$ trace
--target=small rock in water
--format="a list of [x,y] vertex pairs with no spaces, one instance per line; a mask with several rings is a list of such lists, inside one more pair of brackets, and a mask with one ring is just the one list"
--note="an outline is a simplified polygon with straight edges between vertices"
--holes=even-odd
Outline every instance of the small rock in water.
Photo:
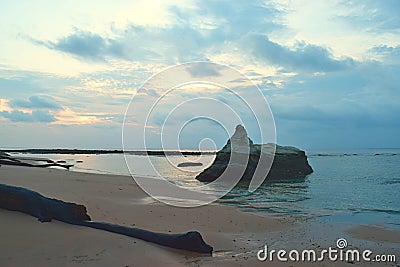
[[179,167],[189,167],[198,166],[202,166],[203,164],[199,162],[183,162],[181,163],[180,163],[176,166]]

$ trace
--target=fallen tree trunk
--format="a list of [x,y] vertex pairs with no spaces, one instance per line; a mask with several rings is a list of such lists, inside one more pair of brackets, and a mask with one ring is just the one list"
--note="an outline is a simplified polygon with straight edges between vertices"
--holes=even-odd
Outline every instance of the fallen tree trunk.
[[53,219],[68,223],[74,221],[84,221],[91,220],[90,216],[87,213],[85,206],[73,203],[66,202],[59,200],[45,197],[37,192],[28,189],[1,184],[0,185],[0,208],[9,210],[22,212],[38,218],[39,221],[44,222],[49,222]]
[[71,223],[74,224],[107,231],[128,236],[140,239],[146,241],[173,248],[209,254],[212,253],[213,248],[205,243],[200,233],[196,231],[191,231],[186,233],[180,234],[170,234],[153,232],[138,228],[134,228],[101,222],[87,221],[80,222],[75,222]]
[[66,202],[56,199],[48,198],[34,191],[20,187],[16,187],[2,184],[0,184],[0,208],[8,210],[22,212],[35,217],[42,222],[49,222],[53,219],[67,223],[82,226],[103,230],[136,238],[146,241],[173,248],[210,254],[214,248],[205,243],[200,233],[196,231],[193,231],[181,234],[169,234],[153,232],[137,228],[133,228],[102,222],[93,222],[88,214],[85,206],[73,203]]

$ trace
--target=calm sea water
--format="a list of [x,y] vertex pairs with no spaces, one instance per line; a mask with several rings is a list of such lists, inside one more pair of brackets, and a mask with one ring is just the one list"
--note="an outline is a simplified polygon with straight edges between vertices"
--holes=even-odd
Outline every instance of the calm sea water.
[[[246,210],[279,214],[293,214],[324,221],[336,221],[371,224],[382,224],[394,228],[400,228],[400,149],[311,149],[307,151],[309,162],[315,171],[303,181],[266,183],[253,193],[249,193],[245,188],[236,188],[227,196],[220,200],[221,203],[238,206]],[[28,156],[42,157],[66,161],[74,165],[72,171],[117,174],[129,174],[123,155],[30,155]],[[183,159],[176,157],[165,158],[152,156],[151,161],[161,175],[178,184],[188,186],[197,186],[201,183],[194,179],[200,167],[187,167],[188,172],[183,172],[173,166],[168,160],[176,162]],[[154,178],[156,174],[142,163],[146,162],[146,157],[133,155],[129,158],[135,162],[135,174]],[[213,162],[214,156],[207,155],[201,158],[194,156],[186,157],[190,161],[200,161],[204,164],[202,168]]]

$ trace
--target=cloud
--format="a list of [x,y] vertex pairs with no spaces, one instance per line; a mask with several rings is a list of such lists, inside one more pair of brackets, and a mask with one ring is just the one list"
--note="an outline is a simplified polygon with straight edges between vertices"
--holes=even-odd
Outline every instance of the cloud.
[[282,12],[271,4],[267,4],[263,1],[252,1],[251,3],[238,1],[194,1],[194,7],[186,8],[175,6],[170,6],[168,12],[174,18],[173,23],[166,25],[149,25],[145,26],[129,23],[125,27],[120,29],[112,25],[108,34],[101,34],[79,29],[76,29],[70,34],[55,40],[39,40],[32,38],[33,43],[68,54],[83,60],[96,61],[107,61],[112,58],[134,61],[153,61],[171,64],[172,63],[204,60],[208,59],[209,50],[223,50],[227,42],[235,42],[248,32],[261,33],[266,33],[283,27],[274,21]]
[[117,54],[121,52],[118,46],[113,48],[113,41],[105,39],[99,35],[88,32],[76,32],[76,33],[66,37],[60,39],[55,43],[49,43],[49,46],[54,49],[78,55],[79,56],[91,58],[97,58],[108,50]]
[[341,4],[346,7],[347,10],[349,10],[349,14],[341,16],[338,16],[345,20],[354,25],[355,24],[367,31],[381,33],[381,31],[394,31],[398,32],[400,29],[400,18],[399,14],[400,6],[400,1],[396,0],[375,1],[373,0],[355,0],[353,1],[342,1]]
[[399,66],[400,54],[400,45],[395,46],[383,45],[378,45],[380,46],[375,46],[367,51],[370,55],[370,57],[371,57],[377,60],[383,64],[395,66]]
[[185,69],[191,74],[191,76],[194,78],[217,76],[221,76],[220,72],[219,71],[219,66],[217,65],[204,64],[201,62],[197,62],[199,63],[191,64]]
[[34,43],[44,46],[50,49],[57,50],[74,56],[85,60],[96,61],[104,61],[109,57],[132,60],[135,59],[140,59],[153,57],[157,55],[156,53],[150,51],[143,47],[141,47],[135,42],[130,43],[122,37],[116,38],[107,38],[89,31],[77,30],[70,35],[60,38],[55,41],[51,41],[33,40]]
[[36,120],[34,121],[41,122],[47,122],[47,123],[51,122],[55,122],[56,120],[53,115],[49,114],[49,112],[47,111],[39,110],[36,110],[32,111],[32,117]]
[[370,48],[370,52],[375,53],[380,55],[395,56],[400,56],[400,45],[394,46],[396,47],[385,45],[379,45],[381,46],[376,46],[371,49]]
[[393,47],[385,45],[381,45],[372,48],[371,51],[378,53],[392,53],[397,55],[400,54],[400,45]]
[[[291,48],[283,46],[270,40],[265,33],[267,29],[251,28],[252,22],[244,25],[240,15],[234,21],[232,17],[231,32],[227,32],[226,28],[221,26],[211,29],[200,29],[198,25],[189,24],[177,25],[165,28],[130,25],[124,30],[117,31],[116,37],[108,38],[92,33],[78,30],[67,36],[54,41],[35,41],[49,48],[69,54],[84,60],[104,61],[113,58],[134,61],[166,63],[170,64],[182,62],[208,60],[209,53],[214,53],[226,49],[231,46],[241,48],[241,53],[248,54],[250,49],[253,56],[292,70],[299,69],[305,71],[334,71],[346,68],[354,63],[351,58],[335,59],[327,48],[303,42],[297,42],[295,46]],[[192,74],[196,76],[196,69]],[[239,27],[232,28],[234,24]]]
[[235,40],[239,39],[244,35],[250,32],[255,33],[265,33],[284,28],[278,21],[280,16],[285,12],[271,2],[261,1],[257,0],[253,1],[234,1],[224,0],[220,1],[206,0],[201,1],[197,1],[197,8],[192,12],[188,12],[184,15],[180,13],[181,17],[190,23],[195,24],[197,20],[200,27],[206,22],[211,20],[212,30],[206,33],[214,40],[218,40],[223,42],[229,40]]
[[53,116],[46,111],[40,110],[35,110],[31,113],[15,110],[11,110],[13,111],[2,111],[0,112],[0,116],[1,116],[8,119],[13,122],[44,122],[46,123],[55,122],[56,120]]
[[131,61],[144,61],[151,62],[151,61],[172,63],[178,60],[183,61],[201,59],[205,59],[201,52],[203,47],[207,47],[201,34],[189,25],[180,25],[170,28],[146,27],[130,24],[126,29],[120,30],[114,30],[114,37],[105,37],[86,31],[78,30],[69,35],[54,41],[48,41],[34,40],[34,43],[44,46],[51,49],[63,52],[84,60],[95,61],[106,61],[112,58],[121,59]]
[[[11,73],[10,78],[8,76],[6,72],[7,77],[0,77],[0,92],[2,96],[13,97],[19,97],[24,96],[29,93],[36,92],[46,93],[48,91],[47,89],[37,85],[35,82],[35,78],[26,73],[16,71],[16,73]],[[0,76],[3,76],[4,74],[2,70],[0,70]],[[41,74],[37,73],[37,77]]]
[[277,130],[278,141],[285,144],[300,144],[306,147],[328,146],[335,147],[396,147],[400,143],[395,137],[400,134],[400,123],[398,119],[400,108],[398,101],[400,94],[398,87],[400,79],[396,73],[400,72],[400,65],[387,65],[380,62],[364,62],[344,71],[332,72],[321,75],[300,74],[289,78],[284,82],[284,90],[275,90],[265,91],[275,118]]
[[[32,101],[38,105],[42,102],[50,102],[57,106],[59,104],[49,95],[58,96],[65,96],[67,88],[71,88],[80,84],[81,82],[80,77],[62,76],[57,75],[50,72],[31,71],[16,69],[12,69],[9,67],[0,68],[0,94],[3,98],[18,100],[24,100],[27,102],[31,102],[29,98],[33,96]],[[33,105],[32,103],[28,105]]]
[[[18,73],[4,74],[0,69],[0,92],[5,100],[0,116],[12,121],[43,122],[56,122],[49,125],[39,123],[18,135],[29,135],[40,127],[49,139],[41,140],[44,144],[62,139],[52,135],[47,131],[56,124],[69,125],[65,127],[73,137],[64,142],[81,145],[106,145],[115,140],[116,133],[95,139],[89,137],[81,139],[81,128],[91,133],[104,134],[94,127],[118,127],[132,93],[149,77],[169,64],[212,59],[245,71],[255,80],[268,97],[278,125],[278,137],[283,143],[301,146],[342,146],[340,142],[346,139],[346,145],[375,146],[399,146],[400,127],[398,123],[399,105],[399,44],[396,38],[400,26],[398,13],[399,1],[380,1],[364,0],[346,1],[338,0],[328,4],[285,1],[224,1],[198,0],[178,7],[166,4],[167,23],[140,23],[128,16],[112,15],[119,16],[116,23],[110,23],[109,11],[94,19],[89,10],[82,9],[83,14],[89,12],[84,24],[78,24],[81,20],[65,20],[63,26],[45,34],[33,33],[21,25],[21,33],[39,38],[31,41],[40,46],[29,51],[30,44],[20,45],[8,38],[6,43],[15,44],[15,51],[22,54],[13,58],[29,59],[24,64],[4,63],[23,68],[38,69],[37,65],[27,55],[37,51],[43,53],[43,63],[49,60],[45,55],[59,57],[62,63],[74,62],[78,66],[90,66],[87,70],[74,77],[55,78],[50,73]],[[145,88],[134,98],[143,103],[160,95],[154,88]],[[187,147],[193,145],[191,137],[208,128],[198,120],[198,130],[188,130],[188,138],[184,140]],[[194,77],[200,77],[217,75],[218,71],[194,68],[190,70]],[[2,118],[10,142],[16,142],[13,124]],[[154,115],[154,125],[161,125],[163,112]],[[220,101],[235,108],[235,103],[215,95]],[[288,3],[284,10],[273,3]],[[52,72],[51,63],[47,63],[45,71]],[[365,62],[368,58],[380,59],[376,62]],[[158,5],[152,16],[159,16]],[[126,8],[126,13],[131,15],[132,8]],[[220,109],[214,109],[213,113],[222,113]],[[219,138],[222,145],[227,138]],[[55,99],[43,97],[52,94]],[[140,110],[134,116],[141,118]],[[192,97],[180,94],[183,99]],[[62,99],[62,106],[55,100]],[[66,29],[72,25],[73,31]],[[348,55],[341,58],[336,55]],[[343,6],[336,6],[339,1]]]
[[285,67],[291,70],[298,70],[318,72],[325,72],[342,70],[351,66],[355,63],[353,60],[349,58],[339,60],[333,58],[332,54],[326,48],[319,46],[302,42],[298,42],[293,48],[286,47],[272,41],[267,36],[257,35],[250,35],[245,42],[246,47],[251,49],[252,53],[256,58],[264,60],[272,64]]
[[10,101],[10,106],[14,108],[28,108],[33,109],[31,108],[36,108],[43,109],[41,108],[57,110],[62,109],[62,106],[54,100],[55,99],[50,96],[46,95],[36,95],[29,97],[29,99],[27,100],[18,99]]

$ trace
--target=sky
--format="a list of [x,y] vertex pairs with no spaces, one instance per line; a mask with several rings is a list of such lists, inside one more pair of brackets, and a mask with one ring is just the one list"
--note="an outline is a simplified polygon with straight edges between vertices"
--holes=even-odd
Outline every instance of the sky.
[[[244,1],[131,1],[22,1],[0,1],[0,147],[17,148],[121,148],[124,115],[133,96],[137,105],[146,105],[161,93],[153,88],[140,90],[150,77],[174,65],[200,61],[216,63],[232,67],[250,79],[268,101],[276,125],[276,141],[280,144],[306,148],[400,148],[400,122],[400,0],[308,1],[304,0]],[[235,128],[230,124],[225,128],[206,120],[195,120],[183,128],[179,145],[183,148],[199,148],[204,142],[220,148]],[[163,120],[155,119],[146,124],[133,122],[133,132],[149,131],[148,148],[160,148],[159,138],[163,138]],[[226,90],[195,87],[176,92],[175,101],[189,95],[198,97],[207,94],[225,103]],[[142,148],[143,140],[132,134],[132,148]],[[218,113],[219,109],[203,104],[200,109]],[[260,141],[252,127],[247,130],[255,142]],[[144,117],[138,107],[133,117]],[[211,70],[203,75],[215,75]],[[231,107],[241,109],[232,102]],[[199,74],[192,72],[194,78]]]

